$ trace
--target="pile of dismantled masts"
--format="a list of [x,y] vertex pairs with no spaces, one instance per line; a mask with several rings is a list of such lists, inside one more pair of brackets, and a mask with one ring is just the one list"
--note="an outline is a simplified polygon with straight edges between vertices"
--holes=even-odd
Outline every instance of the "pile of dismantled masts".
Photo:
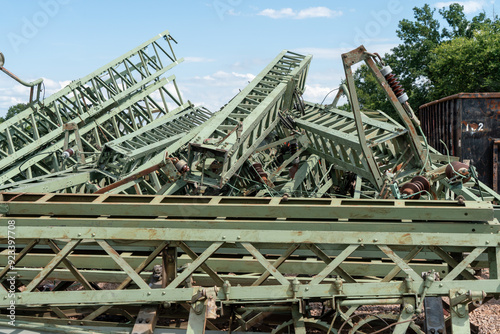
[[[0,125],[0,192],[50,192],[245,196],[451,199],[461,195],[465,200],[500,200],[499,196],[478,180],[474,169],[452,157],[440,154],[427,144],[407,97],[391,70],[376,54],[368,53],[362,46],[342,56],[347,84],[341,86],[333,103],[328,105],[305,102],[302,98],[311,57],[284,50],[242,90],[216,113],[183,100],[173,75],[165,79],[162,75],[183,61],[176,57],[172,47],[174,40],[168,32],[164,32],[87,76],[72,82],[62,90],[43,100],[31,97],[30,107]],[[398,121],[379,111],[360,111],[351,66],[363,61],[367,64],[394,107]],[[343,93],[349,101],[350,111],[340,110],[335,106]],[[32,87],[41,89],[37,81]]]

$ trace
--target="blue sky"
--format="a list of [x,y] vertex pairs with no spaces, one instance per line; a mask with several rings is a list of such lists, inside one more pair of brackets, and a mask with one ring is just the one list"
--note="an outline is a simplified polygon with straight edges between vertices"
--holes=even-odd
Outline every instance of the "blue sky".
[[[26,81],[44,77],[47,94],[55,92],[73,80],[84,76],[164,30],[168,30],[179,43],[175,49],[177,56],[187,60],[166,74],[175,74],[184,98],[215,112],[241,89],[283,49],[313,55],[305,93],[306,101],[321,102],[328,91],[338,86],[343,75],[340,54],[363,44],[372,52],[384,53],[400,43],[395,32],[400,19],[413,19],[412,7],[420,7],[427,3],[437,8],[448,5],[452,2],[391,0],[387,2],[363,1],[342,2],[338,1],[272,1],[254,0],[132,1],[60,0],[12,1],[0,0],[3,15],[0,24],[0,50],[6,58],[5,67]],[[0,117],[5,114],[9,106],[29,99],[29,91],[0,72]],[[484,10],[488,16],[492,16],[494,1],[488,0],[461,1],[469,18]]]

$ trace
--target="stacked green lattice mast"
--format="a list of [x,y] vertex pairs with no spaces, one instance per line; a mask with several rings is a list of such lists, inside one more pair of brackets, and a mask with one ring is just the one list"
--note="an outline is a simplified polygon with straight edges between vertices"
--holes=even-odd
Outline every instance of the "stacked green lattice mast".
[[[168,157],[174,157],[178,159],[185,159],[185,163],[189,170],[185,175],[171,175],[177,181],[172,185],[162,183],[161,191],[175,192],[189,183],[220,190],[233,176],[238,170],[251,168],[249,161],[256,148],[273,132],[279,131],[280,123],[279,112],[293,108],[294,96],[303,90],[311,57],[287,51],[283,51],[244,89],[225,106],[211,117],[208,121],[189,131],[183,136],[175,141],[163,146],[163,150],[154,156],[148,155],[148,159],[138,159],[130,157],[129,161],[141,161],[142,164],[127,165],[120,170],[124,178],[162,163],[169,164]],[[109,192],[130,191],[141,193],[157,193],[159,184],[152,184],[151,180],[156,178],[155,172],[146,174],[152,176],[131,179],[128,183],[110,188]],[[220,174],[214,174],[209,166],[216,164]],[[152,152],[149,147],[143,147],[143,151]],[[144,154],[139,149],[135,154]],[[206,170],[201,165],[206,163]],[[108,154],[104,150],[103,155]]]
[[[0,183],[4,184],[58,172],[61,167],[59,156],[65,147],[64,139],[65,132],[70,131],[69,145],[75,141],[75,132],[78,131],[82,142],[79,149],[87,153],[99,154],[104,143],[135,131],[162,115],[168,113],[170,104],[179,106],[183,103],[173,76],[166,79],[161,76],[183,60],[176,58],[171,45],[172,38],[168,32],[164,32],[85,77],[72,82],[65,88],[8,120],[0,125]],[[65,168],[78,162],[76,157],[68,157]],[[78,130],[65,130],[64,125],[75,123]],[[169,82],[173,83],[173,90],[164,86]],[[161,98],[152,98],[154,92]]]

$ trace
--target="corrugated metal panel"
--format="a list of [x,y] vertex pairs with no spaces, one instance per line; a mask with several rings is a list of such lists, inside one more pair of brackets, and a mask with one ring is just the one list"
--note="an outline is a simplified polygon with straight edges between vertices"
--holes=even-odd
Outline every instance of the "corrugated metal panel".
[[495,162],[495,152],[499,152],[495,142],[500,136],[500,93],[461,93],[422,105],[419,109],[419,117],[422,123],[422,127],[428,139],[429,144],[444,154],[446,154],[445,146],[441,141],[445,143],[449,150],[451,155],[458,156],[462,161],[471,163],[478,169],[479,179],[497,191],[500,190],[498,155]]

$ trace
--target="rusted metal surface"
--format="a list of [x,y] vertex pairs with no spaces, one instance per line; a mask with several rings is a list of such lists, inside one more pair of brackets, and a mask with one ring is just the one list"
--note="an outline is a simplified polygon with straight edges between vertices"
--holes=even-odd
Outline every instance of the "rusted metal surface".
[[164,166],[164,165],[165,164],[161,163],[153,166],[137,173],[121,180],[109,185],[106,187],[100,189],[95,192],[97,194],[102,194],[124,184],[125,184],[133,180],[136,180],[157,170]]
[[493,189],[497,192],[499,191],[500,187],[499,170],[500,166],[499,161],[500,141],[499,138],[494,141],[493,152]]
[[419,116],[422,123],[422,127],[430,145],[437,149],[444,154],[448,154],[447,147],[450,155],[458,156],[460,160],[476,167],[481,181],[497,190],[500,188],[498,177],[498,164],[494,162],[495,156],[494,152],[496,139],[500,129],[500,93],[461,93],[422,105],[419,109]]

